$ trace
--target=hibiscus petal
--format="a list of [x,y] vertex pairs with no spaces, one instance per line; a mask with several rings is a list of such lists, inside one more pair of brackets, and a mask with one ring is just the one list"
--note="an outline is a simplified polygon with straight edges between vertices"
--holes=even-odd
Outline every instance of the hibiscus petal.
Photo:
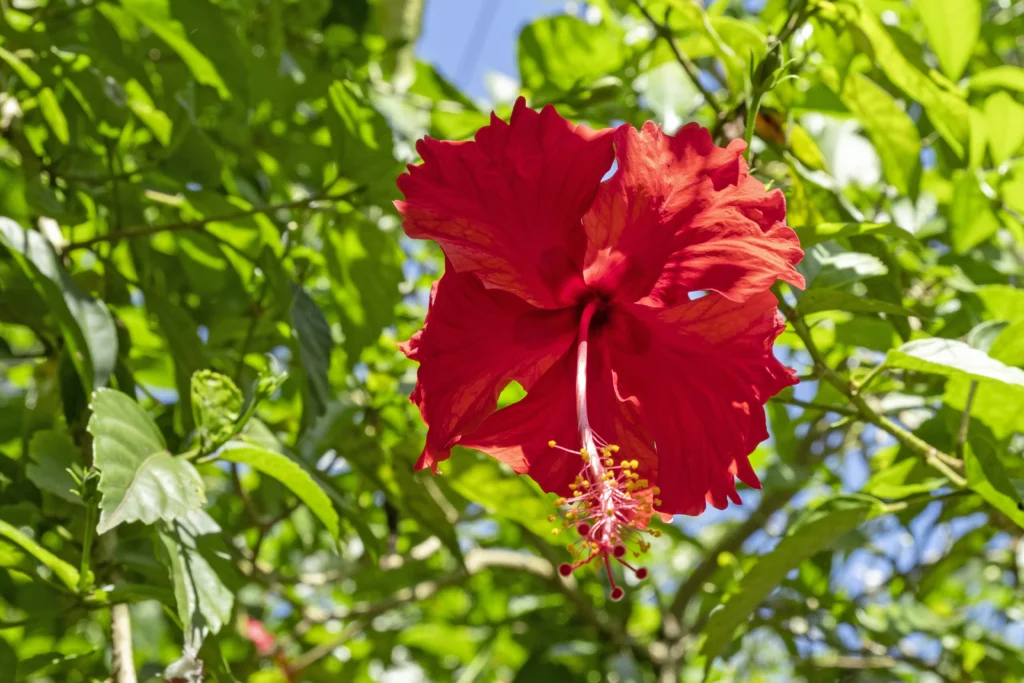
[[618,305],[609,317],[608,334],[616,351],[612,363],[619,395],[636,400],[642,420],[656,445],[663,512],[696,515],[704,511],[706,502],[723,510],[730,500],[739,503],[734,477],[755,488],[761,487],[747,457],[768,435],[763,404],[782,389],[797,383],[793,373],[774,357],[771,345],[785,327],[772,294],[764,291],[739,304],[717,294],[665,308],[634,304]]
[[410,399],[419,407],[428,431],[425,447],[415,468],[436,470],[437,463],[448,458],[452,447],[496,409],[498,397],[502,389],[513,379],[528,388],[562,356],[574,338],[577,314],[574,310],[548,311],[535,308],[512,294],[486,289],[473,274],[458,274],[448,266],[442,278],[435,284],[425,326],[401,347],[408,357],[420,363],[417,383]]
[[[576,353],[574,348],[544,374],[524,399],[495,413],[481,424],[480,428],[462,440],[461,445],[486,452],[521,474],[529,474],[545,491],[569,496],[568,487],[582,470],[584,464],[579,454],[549,447],[550,440],[573,451],[581,447],[576,406]],[[614,390],[606,350],[599,340],[593,339],[588,364],[588,412],[590,425],[601,438],[620,447],[618,458],[639,460],[639,475],[654,482],[657,473],[657,463],[651,441],[642,428],[637,409],[633,403],[619,400]]]
[[621,301],[636,301],[650,295],[649,303],[672,305],[694,290],[713,290],[737,302],[769,288],[778,278],[802,287],[805,281],[793,266],[803,257],[796,234],[785,223],[785,200],[780,190],[766,192],[763,185],[750,175],[742,157],[743,141],[735,141],[725,148],[715,146],[708,131],[694,123],[683,127],[675,136],[664,134],[657,125],[647,122],[640,131],[627,124],[617,128],[615,138],[618,172],[602,185],[590,211],[582,218],[588,240],[584,277],[587,282]]
[[593,201],[601,180],[613,162],[612,129],[597,131],[565,121],[550,105],[538,113],[526,107],[524,98],[517,100],[509,124],[492,115],[491,123],[477,132],[474,141],[452,142],[425,138],[416,145],[424,163],[411,167],[397,182],[406,199],[396,203],[408,236],[436,240],[458,272],[474,272],[487,287],[507,291],[538,307],[555,308],[574,302],[583,285],[580,273],[585,240],[580,227],[580,218]]

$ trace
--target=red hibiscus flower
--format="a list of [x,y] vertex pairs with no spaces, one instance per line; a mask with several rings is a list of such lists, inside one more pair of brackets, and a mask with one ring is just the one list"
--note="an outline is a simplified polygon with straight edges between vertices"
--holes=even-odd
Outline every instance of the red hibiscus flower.
[[[575,526],[581,537],[571,548],[578,559],[562,573],[600,557],[605,563],[647,546],[640,538],[652,513],[699,515],[708,503],[719,509],[739,500],[734,480],[761,487],[747,457],[768,434],[763,406],[767,399],[796,381],[792,372],[774,358],[771,346],[784,327],[769,289],[778,278],[802,288],[803,280],[793,266],[803,257],[796,234],[785,224],[785,199],[749,175],[741,141],[717,148],[706,129],[690,123],[672,137],[648,121],[639,132],[629,124],[598,131],[566,121],[550,106],[536,113],[520,98],[508,124],[496,116],[468,142],[421,140],[416,147],[423,161],[397,180],[406,201],[396,202],[409,237],[436,240],[446,255],[445,273],[433,288],[426,324],[402,349],[421,365],[412,398],[429,429],[418,467],[435,470],[456,444],[485,451],[561,497],[568,526]],[[522,401],[497,411],[498,395],[513,380],[529,392]],[[613,580],[613,599],[623,595]]]
[[266,655],[273,654],[277,649],[275,636],[269,631],[261,621],[251,616],[247,615],[245,625],[245,635],[254,645],[258,653],[262,655]]

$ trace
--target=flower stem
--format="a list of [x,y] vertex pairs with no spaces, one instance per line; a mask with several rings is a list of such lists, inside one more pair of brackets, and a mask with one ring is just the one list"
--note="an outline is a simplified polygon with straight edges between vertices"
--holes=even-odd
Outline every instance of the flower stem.
[[84,534],[83,535],[83,540],[78,589],[79,594],[84,594],[88,592],[92,589],[91,555],[96,526],[97,506],[95,502],[87,502]]

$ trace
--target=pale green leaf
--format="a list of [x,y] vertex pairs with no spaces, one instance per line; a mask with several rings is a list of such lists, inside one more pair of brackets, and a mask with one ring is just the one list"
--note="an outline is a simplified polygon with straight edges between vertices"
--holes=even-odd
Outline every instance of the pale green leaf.
[[571,16],[561,15],[539,19],[527,26],[519,35],[518,52],[519,71],[525,87],[532,91],[548,93],[578,90],[623,68],[626,53],[621,32],[614,24],[602,23],[593,25]]
[[47,568],[71,591],[76,591],[79,583],[79,572],[75,567],[59,558],[14,526],[3,520],[0,520],[0,535],[26,552]]
[[0,46],[0,57],[18,76],[26,87],[33,89],[38,88],[42,82],[38,74],[21,59],[18,56]]
[[982,0],[914,0],[914,5],[924,25],[928,42],[938,59],[943,72],[950,78],[956,81],[963,74],[975,45],[979,38],[982,19]]
[[174,524],[160,531],[160,537],[169,560],[168,567],[174,591],[178,614],[188,644],[196,648],[209,633],[217,633],[230,620],[234,596],[224,584],[218,573],[201,551],[196,537],[180,525]]
[[872,50],[872,60],[891,82],[913,100],[921,104],[935,128],[958,156],[964,156],[969,139],[969,107],[961,95],[946,88],[928,74],[922,72],[903,54],[883,24],[863,2],[858,1],[856,25],[866,39]]
[[1024,143],[1024,105],[1019,104],[1011,95],[1005,92],[996,92],[985,99],[984,110],[987,130],[994,132],[988,138],[988,145],[994,164],[1000,165],[1015,155]]
[[234,441],[225,445],[218,453],[219,459],[248,465],[254,469],[275,479],[281,483],[299,498],[322,522],[334,538],[338,538],[340,532],[339,517],[326,493],[312,477],[296,462],[285,455],[250,444]]
[[825,288],[842,286],[866,279],[887,274],[888,269],[880,259],[870,254],[846,251],[834,243],[829,242],[817,244],[806,250],[804,259],[797,267],[805,276],[809,288]]
[[981,382],[992,381],[1024,387],[1024,370],[1006,365],[986,353],[957,340],[932,338],[911,341],[897,349],[890,350],[885,363],[890,367],[947,376],[962,375]]
[[863,74],[853,74],[845,80],[841,99],[862,125],[880,157],[885,178],[902,194],[915,194],[921,171],[920,162],[921,142],[915,123],[899,104],[882,88]]
[[949,209],[949,217],[952,246],[957,253],[964,253],[991,238],[998,231],[1000,223],[992,208],[992,201],[985,195],[977,179],[972,172],[962,172],[954,188],[953,199]]
[[57,139],[63,144],[68,144],[70,139],[69,134],[68,123],[55,94],[50,88],[44,87],[39,91],[37,95],[41,112],[44,118]]
[[127,105],[138,118],[153,134],[156,139],[162,146],[167,147],[170,143],[172,128],[172,122],[166,113],[156,108],[149,94],[141,84],[136,79],[130,79],[124,85]]
[[184,458],[171,455],[157,426],[133,399],[117,391],[105,389],[95,392],[91,405],[93,413],[87,428],[93,437],[94,464],[100,473],[99,490],[102,494],[97,532],[104,533],[122,523],[139,521],[151,525],[158,520],[170,521],[199,509],[206,500],[203,480],[192,464]]
[[1024,93],[1024,71],[1021,67],[1010,65],[1002,65],[981,71],[972,76],[969,82],[969,88],[973,91],[984,91],[996,89],[1005,89]]

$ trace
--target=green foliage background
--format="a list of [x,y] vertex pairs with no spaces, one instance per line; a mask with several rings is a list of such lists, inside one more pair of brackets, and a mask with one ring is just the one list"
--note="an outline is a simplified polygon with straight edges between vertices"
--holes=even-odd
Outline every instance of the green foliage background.
[[[412,54],[423,6],[418,0],[4,0],[0,44],[0,480],[0,678],[6,681],[154,681],[588,681],[1023,681],[1024,293],[1017,285],[1024,254],[1024,3],[1009,0],[769,0],[753,15],[734,0],[596,0],[590,22],[567,14],[536,20],[519,35],[519,77],[528,100],[598,126],[699,120],[720,140],[751,138],[756,175],[786,192],[791,223],[806,248],[807,292],[778,289],[789,325],[777,351],[806,381],[769,404],[773,437],[752,456],[765,490],[742,492],[744,506],[667,526],[646,561],[652,576],[614,604],[597,574],[563,582],[553,571],[565,553],[546,520],[553,503],[532,485],[479,454],[459,451],[438,479],[410,471],[424,434],[408,396],[416,369],[395,348],[419,326],[441,261],[435,247],[401,240],[394,182],[420,136],[463,139],[487,121],[487,113]],[[276,636],[276,653],[259,653],[245,632],[251,617]]]

